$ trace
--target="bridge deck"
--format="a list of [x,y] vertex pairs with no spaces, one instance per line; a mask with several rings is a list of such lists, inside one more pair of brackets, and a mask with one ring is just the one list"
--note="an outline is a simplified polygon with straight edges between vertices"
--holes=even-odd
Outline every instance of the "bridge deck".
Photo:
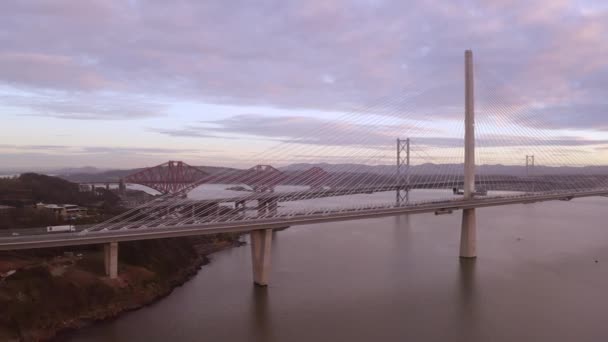
[[235,232],[247,232],[260,229],[279,228],[287,226],[312,224],[328,222],[373,218],[406,214],[416,214],[434,212],[440,210],[456,210],[516,204],[596,196],[608,196],[608,189],[573,192],[561,192],[537,194],[529,194],[501,197],[487,197],[469,200],[461,199],[414,204],[405,206],[393,206],[371,207],[362,209],[320,212],[315,214],[283,216],[225,222],[195,224],[167,227],[160,227],[140,229],[99,231],[83,233],[60,233],[26,236],[0,238],[0,250],[11,250],[79,245],[175,237],[191,236]]

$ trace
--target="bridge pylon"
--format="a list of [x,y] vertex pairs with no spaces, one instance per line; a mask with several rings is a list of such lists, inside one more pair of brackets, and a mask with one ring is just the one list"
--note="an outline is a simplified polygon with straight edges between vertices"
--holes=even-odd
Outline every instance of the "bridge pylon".
[[[465,151],[464,170],[464,200],[472,200],[475,192],[475,131],[474,108],[474,85],[473,62],[473,55],[471,50],[465,50],[465,136],[464,147]],[[476,213],[474,208],[470,209],[463,209],[460,246],[460,258],[476,258]]]
[[410,178],[410,139],[408,138],[404,140],[397,137],[397,155],[396,166],[397,168],[396,173],[397,177],[396,182],[397,187],[396,190],[396,204],[398,205],[409,202]]

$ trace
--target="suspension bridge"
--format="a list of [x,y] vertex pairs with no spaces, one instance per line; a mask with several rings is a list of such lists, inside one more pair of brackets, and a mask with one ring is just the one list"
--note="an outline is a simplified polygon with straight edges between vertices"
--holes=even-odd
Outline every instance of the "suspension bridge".
[[[504,119],[513,120],[523,113],[520,108],[513,108],[497,100],[498,91],[492,92],[493,105],[482,109],[479,114],[493,119],[476,124],[472,51],[467,50],[465,54],[464,93],[464,124],[458,127],[464,137],[440,159],[456,163],[434,164],[435,172],[414,174],[411,168],[434,159],[424,143],[433,129],[431,120],[397,126],[410,134],[417,133],[417,137],[396,140],[396,146],[385,149],[365,147],[368,140],[378,138],[372,131],[386,129],[384,125],[367,123],[371,136],[356,136],[358,149],[342,150],[341,158],[367,161],[361,164],[346,164],[330,171],[318,166],[295,170],[275,168],[271,164],[274,159],[285,164],[286,157],[301,154],[302,140],[287,142],[258,157],[267,162],[243,170],[228,169],[210,174],[180,161],[173,161],[139,171],[124,178],[121,182],[144,185],[160,192],[162,196],[101,223],[71,233],[26,235],[0,238],[0,250],[11,250],[91,244],[104,244],[106,272],[112,279],[118,276],[118,243],[128,241],[225,233],[249,233],[252,255],[253,281],[259,285],[267,285],[269,281],[272,234],[274,229],[291,226],[409,214],[462,212],[460,247],[460,258],[476,258],[476,208],[572,199],[593,196],[608,196],[608,177],[589,168],[577,168],[572,165],[594,166],[568,154],[561,153],[542,129],[534,130],[528,127],[514,127]],[[515,155],[525,149],[525,174],[517,176],[501,176],[476,172],[476,158]],[[250,191],[196,200],[189,197],[189,192],[209,184],[246,184]],[[557,165],[569,166],[571,171],[561,174],[535,174],[535,156]],[[383,160],[392,153],[394,164],[389,172],[363,171],[365,165]],[[413,199],[412,195],[419,189],[449,189],[440,198]],[[397,113],[387,113],[386,106],[379,109],[377,116],[384,115],[392,120],[405,120],[408,115],[407,105],[400,105]],[[320,127],[318,134],[328,134],[328,144],[339,150],[342,146],[339,135],[332,136],[331,127]],[[485,135],[476,141],[476,130],[480,127],[492,132],[492,140]],[[514,130],[520,134],[509,138],[504,133]],[[287,191],[277,191],[282,186],[296,187]],[[312,152],[320,152],[323,147],[317,147]],[[489,85],[478,89],[495,89]],[[516,146],[516,152],[505,149]],[[425,92],[417,92],[412,99]],[[323,199],[337,199],[332,203]],[[417,140],[422,142],[418,150]]]

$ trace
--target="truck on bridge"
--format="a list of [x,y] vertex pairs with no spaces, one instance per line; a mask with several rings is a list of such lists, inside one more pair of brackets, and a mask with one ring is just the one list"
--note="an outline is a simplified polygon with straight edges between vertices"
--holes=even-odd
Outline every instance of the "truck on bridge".
[[50,233],[61,232],[72,232],[76,230],[74,225],[59,225],[57,226],[48,226],[46,227],[46,231]]

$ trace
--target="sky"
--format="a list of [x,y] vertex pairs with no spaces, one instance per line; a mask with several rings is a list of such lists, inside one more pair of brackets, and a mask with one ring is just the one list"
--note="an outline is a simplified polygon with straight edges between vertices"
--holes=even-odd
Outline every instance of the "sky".
[[128,168],[150,166],[170,160],[183,160],[189,164],[246,167],[261,163],[279,165],[306,162],[393,164],[396,138],[411,137],[414,163],[462,163],[463,111],[463,50],[473,49],[475,64],[477,163],[524,164],[526,154],[535,154],[538,165],[585,165],[608,164],[608,3],[604,1],[525,0],[446,1],[320,0],[298,1],[95,0],[83,1],[39,0],[3,1],[0,15],[0,169],[46,169],[70,167]]

